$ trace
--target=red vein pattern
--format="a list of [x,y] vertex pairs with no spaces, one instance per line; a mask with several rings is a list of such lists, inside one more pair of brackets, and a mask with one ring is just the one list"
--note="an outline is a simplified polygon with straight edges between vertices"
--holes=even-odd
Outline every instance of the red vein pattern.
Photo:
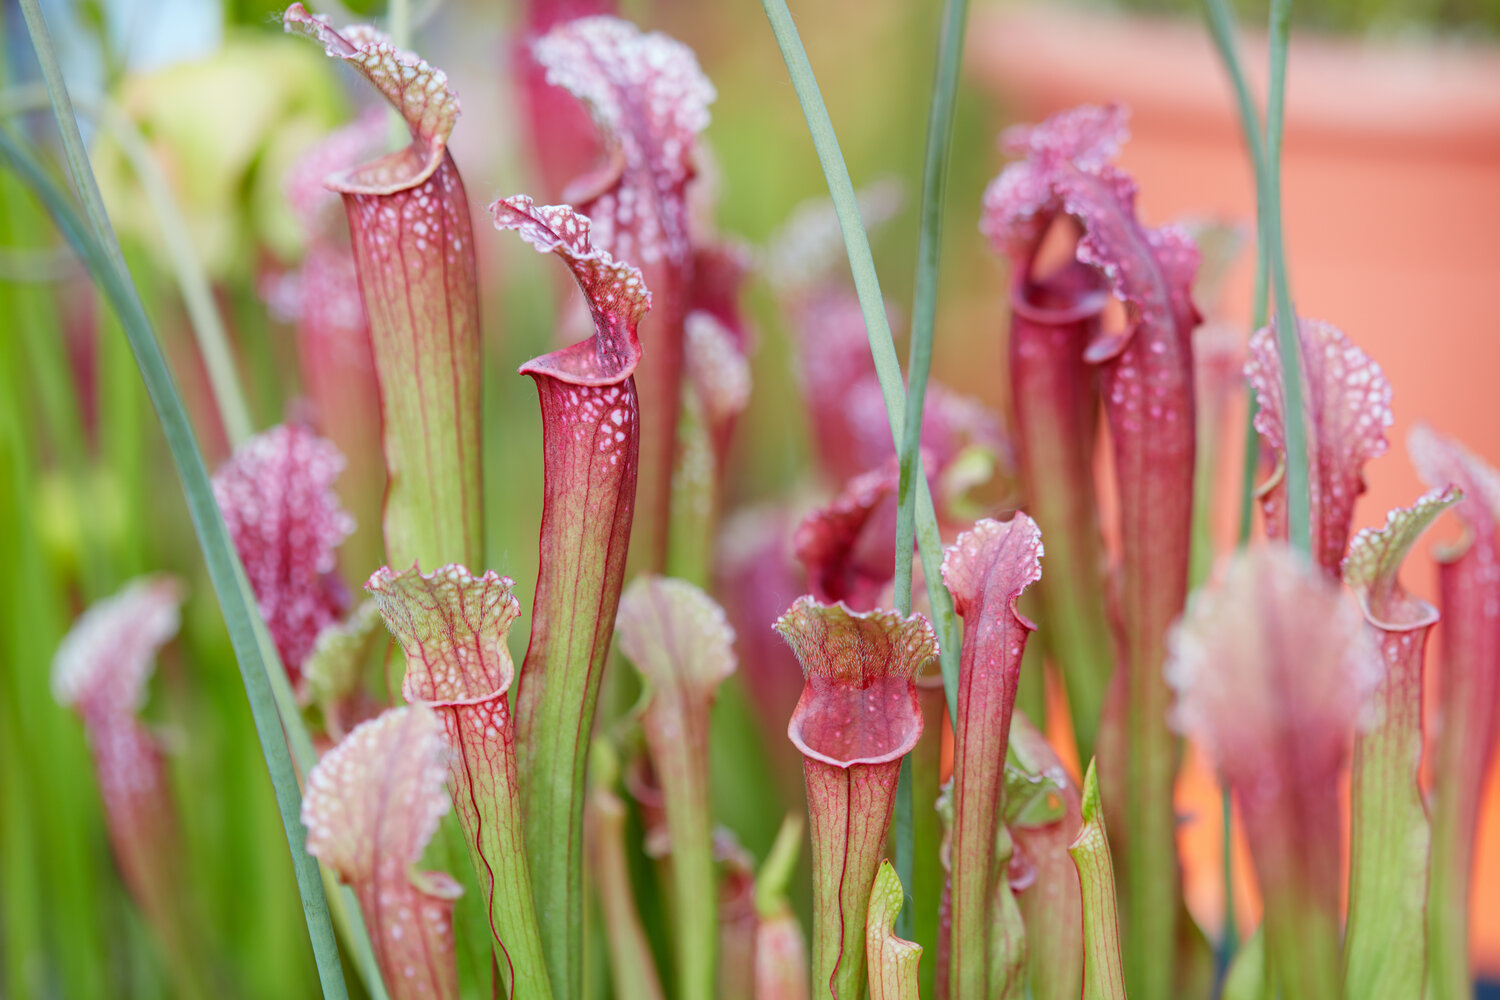
[[813,979],[819,996],[826,990],[836,1000],[859,1000],[865,985],[865,928],[870,894],[885,846],[894,805],[901,758],[917,744],[923,726],[914,677],[938,654],[932,626],[920,614],[904,618],[891,611],[851,612],[844,604],[824,605],[804,595],[776,623],[775,628],[790,645],[804,668],[807,683],[788,726],[788,737],[803,754],[813,845],[814,895]]
[[919,1000],[918,970],[922,952],[921,946],[896,936],[894,929],[896,918],[904,903],[905,893],[894,869],[888,861],[881,861],[871,895],[867,921],[866,946],[871,1000]]
[[580,990],[582,934],[582,816],[585,767],[600,681],[614,628],[635,506],[640,437],[640,416],[634,373],[642,355],[636,328],[653,301],[638,270],[591,244],[591,221],[568,206],[536,206],[529,197],[515,195],[490,206],[497,228],[513,229],[539,252],[556,254],[569,267],[584,294],[595,324],[595,336],[528,362],[520,370],[534,379],[540,399],[543,430],[544,492],[539,565],[531,637],[516,700],[521,775],[525,786],[527,835],[539,917],[548,930],[548,967],[560,992],[575,996]]
[[650,353],[639,374],[644,407],[641,446],[643,516],[638,527],[638,555],[650,569],[663,569],[670,514],[670,500],[683,369],[684,326],[692,290],[694,261],[686,185],[695,177],[694,155],[697,137],[707,125],[715,92],[688,47],[660,33],[646,34],[620,18],[596,16],[560,23],[532,46],[535,58],[547,71],[546,81],[570,92],[587,106],[604,140],[606,155],[602,168],[576,180],[563,196],[593,220],[595,245],[639,266],[656,295],[656,308],[644,331]]
[[947,549],[942,568],[943,581],[953,593],[955,608],[964,623],[954,743],[954,819],[951,844],[952,911],[949,983],[956,996],[982,996],[988,994],[992,925],[991,900],[994,891],[1009,891],[1004,873],[991,873],[998,824],[1003,816],[1004,764],[1026,640],[1036,626],[1017,611],[1016,604],[1024,590],[1041,578],[1042,539],[1035,521],[1019,511],[1008,523],[985,518]]
[[519,1000],[547,1000],[552,994],[532,900],[532,884],[526,861],[514,725],[506,695],[516,672],[505,639],[520,610],[509,579],[490,572],[476,578],[461,565],[451,564],[424,575],[416,566],[399,573],[383,566],[365,584],[390,629],[407,654],[407,669],[401,691],[409,702],[427,706],[437,714],[452,753],[448,762],[453,803],[465,832],[499,949],[502,978],[510,996]]
[[421,706],[393,709],[359,725],[309,772],[301,819],[308,829],[307,851],[329,865],[355,891],[387,989],[393,1000],[441,999],[458,997],[452,916],[454,900],[463,890],[446,872],[419,872],[414,869],[449,805],[444,787],[448,750],[441,723],[432,710]]
[[396,49],[382,33],[362,25],[339,32],[295,2],[283,17],[286,30],[311,37],[363,75],[406,119],[413,140],[408,147],[326,179],[327,186],[344,196],[358,277],[370,330],[379,386],[387,480],[384,525],[388,561],[394,565],[476,561],[482,553],[482,505],[480,495],[480,398],[481,348],[474,243],[464,185],[446,145],[460,109],[445,75],[413,54]]
[[1084,781],[1081,802],[1081,828],[1068,850],[1076,867],[1079,881],[1085,957],[1082,1000],[1127,1000],[1124,971],[1122,967],[1116,894],[1109,840],[1100,799],[1095,763],[1091,760]]

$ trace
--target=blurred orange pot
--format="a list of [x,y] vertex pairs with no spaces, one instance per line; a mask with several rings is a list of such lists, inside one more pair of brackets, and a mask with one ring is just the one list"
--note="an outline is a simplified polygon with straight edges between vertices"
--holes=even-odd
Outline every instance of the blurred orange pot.
[[[1379,44],[1298,36],[1292,41],[1283,172],[1284,230],[1293,291],[1300,314],[1334,321],[1383,365],[1396,391],[1391,454],[1369,466],[1369,492],[1360,503],[1355,526],[1381,523],[1388,508],[1410,502],[1422,489],[1403,452],[1407,429],[1417,417],[1459,437],[1491,462],[1500,464],[1500,420],[1496,419],[1496,380],[1500,373],[1500,337],[1495,336],[1495,290],[1500,287],[1500,49],[1438,42]],[[972,79],[999,99],[1012,121],[1034,120],[1076,103],[1120,100],[1133,107],[1132,133],[1120,161],[1140,182],[1142,216],[1153,223],[1196,214],[1253,220],[1254,185],[1228,83],[1203,25],[1189,21],[1148,20],[1093,10],[999,6],[975,11],[966,62]],[[1500,781],[1492,774],[1480,839],[1473,928],[1479,966],[1490,974],[1500,972]],[[1191,867],[1210,875],[1217,869],[1217,804],[1207,778],[1189,769],[1182,795],[1201,828],[1185,837]],[[1231,275],[1223,305],[1228,317],[1250,317],[1252,264],[1247,253]],[[1264,35],[1247,35],[1241,52],[1256,92],[1263,93],[1267,57]],[[1408,571],[1410,589],[1434,598],[1436,571],[1417,557]]]

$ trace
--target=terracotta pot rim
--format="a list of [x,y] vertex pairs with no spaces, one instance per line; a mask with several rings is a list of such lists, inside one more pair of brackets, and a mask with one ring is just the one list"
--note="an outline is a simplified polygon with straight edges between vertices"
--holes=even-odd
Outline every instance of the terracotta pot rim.
[[[1230,88],[1206,29],[1196,21],[1026,4],[976,10],[966,55],[967,72],[981,86],[1007,97],[1046,101],[1047,109],[1085,102],[1123,100],[1156,129],[1173,128],[1196,138],[1204,129],[1240,131]],[[1492,160],[1500,157],[1500,46],[1480,43],[1372,41],[1298,34],[1294,37],[1288,71],[1287,144],[1375,147],[1384,155],[1424,157],[1457,153]],[[1242,57],[1253,93],[1263,94],[1267,51],[1264,33],[1242,32]]]

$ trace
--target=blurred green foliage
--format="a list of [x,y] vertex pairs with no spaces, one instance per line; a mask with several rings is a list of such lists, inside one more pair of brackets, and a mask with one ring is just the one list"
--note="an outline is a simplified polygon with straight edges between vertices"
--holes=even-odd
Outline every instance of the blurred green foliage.
[[[81,724],[50,696],[51,653],[80,609],[142,572],[171,571],[188,583],[182,635],[163,655],[146,716],[164,737],[185,832],[183,859],[225,998],[312,997],[317,985],[282,833],[235,665],[156,423],[123,337],[80,275],[42,284],[0,273],[0,547],[0,827],[0,997],[163,997],[168,988],[161,957],[115,872]],[[280,198],[282,173],[303,147],[354,113],[348,80],[310,45],[281,36],[282,0],[231,0],[223,5],[226,43],[216,55],[132,78],[106,43],[101,62],[110,93],[151,141],[214,277],[259,429],[284,420],[299,394],[291,329],[270,319],[255,286],[268,261],[295,258],[297,231]],[[515,4],[448,0],[420,25],[414,47],[449,72],[466,105],[453,145],[476,213],[485,335],[484,424],[487,566],[513,576],[523,607],[531,603],[541,499],[541,429],[534,389],[515,367],[555,345],[555,264],[490,232],[481,212],[491,199],[531,188],[504,63]],[[901,0],[820,0],[798,4],[797,18],[856,187],[893,174],[906,185],[907,210],[874,236],[884,293],[905,316],[915,270],[916,204],[939,5]],[[720,228],[760,246],[802,200],[825,197],[824,182],[783,66],[758,5],[639,0],[623,5],[631,16],[690,43],[719,92],[708,137],[721,175]],[[961,88],[945,221],[934,377],[1001,410],[1001,270],[975,229],[980,194],[1000,163],[993,139],[1005,116],[971,87]],[[751,405],[739,428],[729,489],[731,509],[816,487],[795,387],[789,336],[763,283],[753,283],[747,299],[758,331]],[[99,145],[95,160],[135,277],[214,466],[227,450],[176,292],[155,253],[156,227],[117,153]],[[736,677],[725,686],[715,718],[714,813],[757,857],[765,854],[801,780],[774,773],[786,744],[765,745]],[[1492,35],[1500,24],[1500,0],[1308,0],[1293,7],[1300,25],[1336,31],[1433,30]],[[57,246],[48,220],[13,179],[0,173],[0,247],[34,253]],[[465,981],[480,980],[489,934],[474,896],[459,905]],[[345,548],[344,580],[355,589],[375,567],[347,555],[378,548],[379,525],[366,523]],[[640,854],[636,873],[648,927],[663,926],[657,867]],[[1127,0],[1130,7],[1197,17],[1197,0]],[[103,3],[77,3],[77,24],[105,38]],[[633,698],[628,671],[604,700],[622,710]],[[0,23],[6,57],[25,53],[25,36]],[[1239,0],[1246,21],[1264,22],[1267,0]],[[351,0],[345,10],[378,17],[384,0]],[[399,688],[400,656],[385,662],[385,684]],[[525,616],[511,635],[518,658],[528,641]],[[30,136],[51,141],[39,117]],[[598,962],[587,981],[603,986]],[[7,64],[6,81],[27,78]],[[431,0],[410,0],[420,16]]]
[[[185,833],[182,861],[224,998],[315,996],[316,978],[275,807],[235,665],[162,439],[122,334],[78,272],[48,284],[0,280],[0,525],[0,557],[9,572],[0,575],[0,995],[12,997],[163,997],[169,990],[162,957],[115,872],[81,723],[50,696],[50,658],[80,610],[142,572],[174,572],[188,585],[182,635],[163,653],[145,717],[163,736]],[[280,198],[282,172],[302,146],[354,113],[347,79],[307,43],[285,39],[276,20],[283,4],[251,0],[224,6],[226,42],[218,54],[132,78],[106,44],[102,64],[110,96],[146,132],[211,269],[258,429],[287,418],[299,393],[292,330],[270,318],[255,285],[264,267],[297,253]],[[798,15],[856,185],[895,174],[909,192],[907,210],[875,240],[885,292],[904,316],[915,266],[916,207],[938,8],[899,0],[819,0]],[[692,45],[719,92],[708,137],[721,171],[720,228],[760,246],[798,203],[826,192],[779,54],[758,7],[659,0],[624,5],[629,14]],[[486,340],[484,432],[488,566],[513,576],[524,607],[534,586],[541,497],[541,430],[534,389],[516,365],[553,347],[558,310],[554,265],[480,222],[478,236]],[[960,97],[938,320],[936,377],[998,405],[999,345],[982,303],[997,303],[998,269],[975,229],[980,191],[998,166],[993,109],[968,89]],[[516,14],[510,6],[450,0],[421,25],[415,47],[449,72],[466,105],[454,146],[477,217],[491,199],[532,187],[509,105],[505,26]],[[795,386],[788,338],[766,288],[754,282],[748,298],[758,332],[751,408],[740,424],[729,506],[782,498],[817,484],[798,407],[785,405]],[[93,152],[134,275],[213,467],[227,452],[176,290],[154,251],[158,233],[117,154],[100,144]],[[767,850],[786,809],[799,807],[800,770],[777,776],[787,746],[766,746],[737,677],[724,687],[715,717],[714,814],[758,857]],[[57,235],[26,192],[0,175],[0,246],[30,251],[56,248]],[[354,563],[349,553],[371,550],[380,526],[364,523],[345,549],[344,580],[356,589],[376,566]],[[648,925],[661,928],[655,866],[642,854],[637,872]],[[460,937],[488,950],[481,908],[460,909]],[[80,4],[76,24],[105,38],[101,4]],[[25,36],[4,23],[5,53],[25,53]],[[27,122],[34,141],[51,144],[50,122],[39,116]],[[633,698],[628,671],[611,702],[622,710]],[[401,662],[387,658],[384,683],[398,689]],[[511,635],[518,658],[528,639],[525,617]],[[6,66],[11,83],[30,77]]]
[[[192,60],[122,79],[113,98],[122,112],[137,126],[173,187],[195,248],[212,278],[243,281],[251,277],[259,254],[267,251],[282,262],[294,259],[302,248],[303,226],[287,205],[283,189],[286,172],[307,148],[347,118],[348,107],[326,60],[315,48],[276,33],[232,31],[219,51],[209,58]],[[149,201],[144,198],[124,153],[111,141],[99,141],[91,153],[102,194],[119,236],[149,246],[162,269],[169,267]]]

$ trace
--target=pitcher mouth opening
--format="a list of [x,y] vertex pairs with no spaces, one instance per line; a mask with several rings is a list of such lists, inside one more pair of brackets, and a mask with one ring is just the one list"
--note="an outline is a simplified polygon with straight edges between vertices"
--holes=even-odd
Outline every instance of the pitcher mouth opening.
[[1103,313],[1112,296],[1105,278],[1098,270],[1079,261],[1076,256],[1078,242],[1084,233],[1080,224],[1071,217],[1059,212],[1047,225],[1024,265],[1013,273],[1010,295],[1011,309],[1027,320],[1041,324],[1059,326],[1082,321]]
[[849,686],[820,677],[811,677],[789,725],[787,735],[805,756],[843,769],[858,764],[879,764],[897,761],[915,747],[923,728],[914,684],[906,677],[878,678],[863,686]]

